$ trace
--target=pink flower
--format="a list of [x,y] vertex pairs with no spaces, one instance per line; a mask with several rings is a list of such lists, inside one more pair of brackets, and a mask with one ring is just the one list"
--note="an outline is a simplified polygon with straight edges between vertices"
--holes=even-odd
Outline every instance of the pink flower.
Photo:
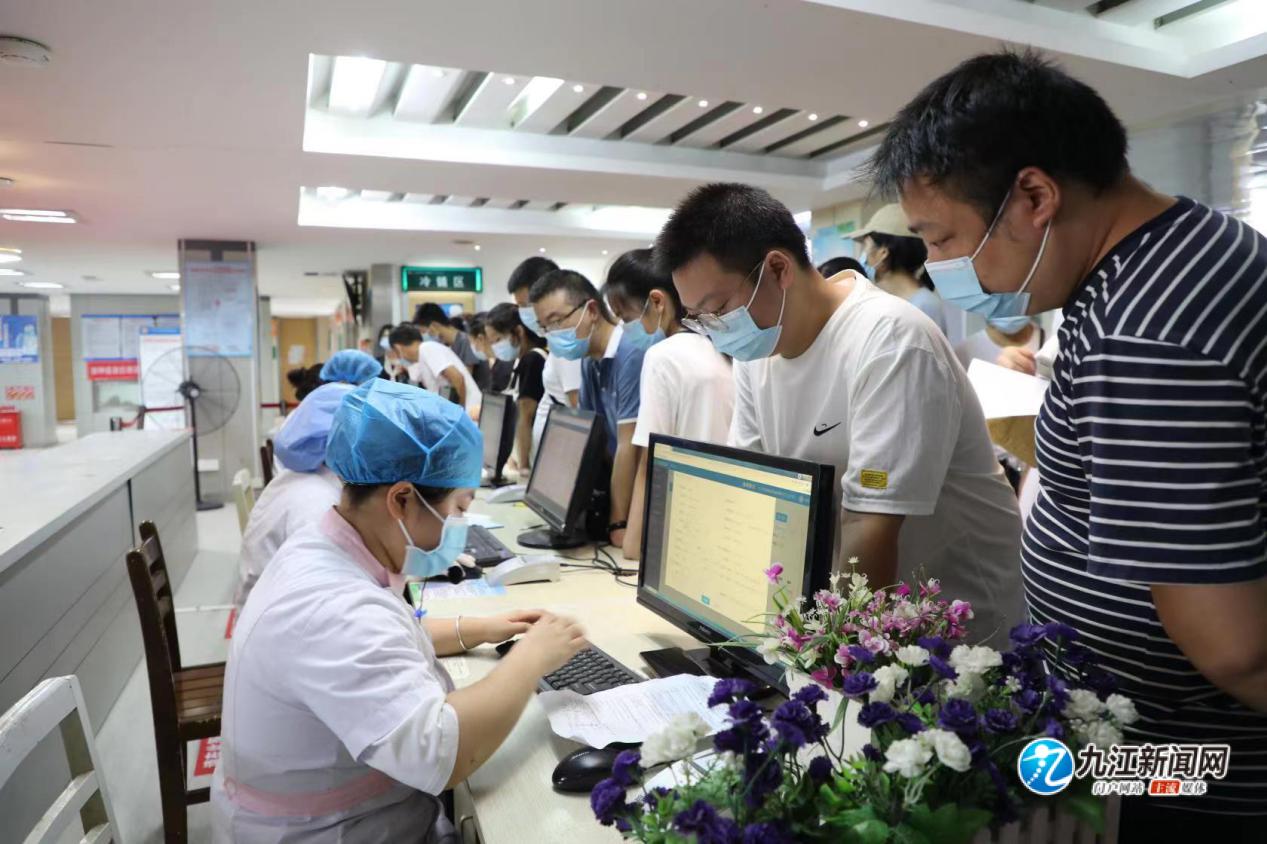
[[847,670],[852,667],[853,659],[848,650],[849,645],[841,645],[835,654],[834,661],[844,669]]
[[835,681],[837,674],[837,669],[832,666],[825,666],[810,673],[810,678],[820,685],[828,689],[835,689]]
[[813,637],[805,634],[800,633],[793,629],[786,630],[785,639],[795,650],[799,651],[803,649],[805,645],[811,641]]
[[787,625],[786,618],[780,614],[775,617],[774,621],[774,625],[775,629],[782,631]]
[[783,573],[783,568],[781,564],[775,563],[763,572],[771,583],[778,583],[779,576]]
[[836,611],[842,604],[842,599],[836,594],[827,590],[819,590],[815,595],[816,602],[830,611]]
[[948,618],[957,625],[973,618],[974,614],[970,604],[961,600],[955,600],[951,604],[947,613]]
[[911,594],[911,589],[907,584],[901,583],[896,587],[895,592],[898,597],[905,598]]
[[890,649],[890,643],[882,637],[872,635],[867,633],[863,633],[859,642],[873,654],[888,653]]

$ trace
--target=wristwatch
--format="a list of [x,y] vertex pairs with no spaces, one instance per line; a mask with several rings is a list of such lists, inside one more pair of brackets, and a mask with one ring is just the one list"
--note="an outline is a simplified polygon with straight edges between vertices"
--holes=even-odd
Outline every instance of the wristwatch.
[[619,521],[608,524],[608,534],[618,530],[622,530],[627,528],[627,521]]

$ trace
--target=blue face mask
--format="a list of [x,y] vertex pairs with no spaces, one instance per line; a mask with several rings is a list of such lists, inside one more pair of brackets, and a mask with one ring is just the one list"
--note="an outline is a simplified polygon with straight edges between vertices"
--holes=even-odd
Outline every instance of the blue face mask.
[[488,356],[484,352],[472,345],[471,350],[476,359],[480,362],[485,362],[488,360]]
[[762,282],[765,264],[761,262],[756,285],[752,296],[747,304],[715,319],[722,324],[721,328],[705,327],[706,333],[719,352],[740,361],[752,361],[769,357],[773,352],[781,335],[781,323],[786,301],[786,290],[784,290],[779,316],[775,325],[764,329],[759,327],[750,315],[749,308],[756,296]]
[[649,297],[638,319],[623,323],[623,342],[627,343],[636,349],[644,351],[665,338],[666,334],[658,325],[654,333],[648,333],[642,323],[642,319],[645,315],[651,303]]
[[518,356],[517,350],[508,338],[504,338],[492,344],[492,350],[495,357],[499,360],[507,362],[513,362]]
[[536,317],[534,309],[530,306],[518,307],[519,319],[527,329],[533,333],[539,336],[543,334],[539,323]]
[[437,335],[432,333],[425,333],[423,336],[424,341],[435,342],[439,342],[439,339]]
[[387,335],[380,338],[379,345],[382,349],[386,350],[390,350],[390,345],[389,340]]
[[446,573],[466,547],[468,528],[467,520],[462,516],[441,517],[421,496],[415,488],[414,493],[424,505],[443,525],[439,544],[432,550],[424,550],[415,545],[402,520],[398,520],[398,524],[406,539],[406,554],[402,574],[425,579]]
[[981,242],[971,256],[926,263],[925,268],[940,297],[966,311],[982,314],[988,319],[1022,317],[1027,314],[1031,296],[1025,291],[1032,280],[1042,259],[1051,229],[1051,221],[1047,224],[1038,253],[1024,281],[1016,292],[996,293],[987,292],[981,284],[973,262],[990,237],[1003,213],[1011,194],[1010,190]]
[[[546,336],[547,342],[550,352],[565,360],[580,360],[588,355],[593,328],[591,327],[590,335],[583,338],[578,337],[577,333],[580,323],[575,327],[559,329],[549,332]],[[581,321],[584,322],[584,314]]]
[[990,326],[1007,335],[1012,335],[1020,332],[1031,323],[1031,318],[1027,316],[1017,316],[1013,317],[992,317],[987,320]]

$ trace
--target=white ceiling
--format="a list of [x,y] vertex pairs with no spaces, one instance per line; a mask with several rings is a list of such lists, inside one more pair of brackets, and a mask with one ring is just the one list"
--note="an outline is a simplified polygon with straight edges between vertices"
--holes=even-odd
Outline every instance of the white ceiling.
[[[508,131],[514,143],[489,144],[486,134],[426,138],[440,152],[391,156],[356,149],[351,142],[378,130],[371,120],[320,136],[318,119],[339,122],[350,118],[308,112],[309,56],[367,56],[407,65],[493,70],[526,83],[533,75],[649,93],[649,102],[666,94],[883,122],[928,80],[967,56],[1020,36],[1063,53],[1065,66],[1101,90],[1128,123],[1139,126],[1207,108],[1265,84],[1267,66],[1256,17],[1244,16],[1245,37],[1203,50],[1194,47],[1165,68],[1155,58],[1172,35],[1011,0],[555,0],[487,2],[283,0],[55,2],[51,0],[6,0],[0,31],[48,43],[54,62],[42,71],[0,65],[0,174],[18,181],[0,192],[0,207],[71,208],[83,222],[60,226],[0,221],[0,246],[21,247],[31,278],[65,283],[70,291],[150,292],[167,290],[146,272],[174,268],[178,238],[253,239],[258,245],[261,292],[298,308],[318,308],[342,295],[337,278],[307,278],[305,271],[335,272],[372,263],[477,262],[488,268],[491,289],[517,259],[545,247],[557,261],[601,268],[601,253],[645,244],[640,229],[513,228],[505,215],[551,213],[508,207],[519,199],[584,208],[599,205],[668,209],[691,187],[711,178],[741,178],[764,185],[797,211],[861,194],[851,172],[857,156],[821,162],[760,154],[760,140],[732,150],[654,144],[659,127],[619,142]],[[422,224],[430,230],[351,228],[338,221],[300,226],[302,190],[330,184],[410,199],[439,196],[491,199],[482,209],[393,202],[446,212]],[[1100,51],[1128,65],[1081,56],[1093,36],[1120,49]],[[421,124],[420,129],[480,133],[496,129]],[[1226,58],[1240,61],[1194,77],[1192,70]],[[976,21],[976,34],[962,32],[964,20]],[[480,253],[454,239],[479,241]],[[1046,27],[1053,13],[1069,18]],[[1100,27],[1080,34],[1072,25]]]

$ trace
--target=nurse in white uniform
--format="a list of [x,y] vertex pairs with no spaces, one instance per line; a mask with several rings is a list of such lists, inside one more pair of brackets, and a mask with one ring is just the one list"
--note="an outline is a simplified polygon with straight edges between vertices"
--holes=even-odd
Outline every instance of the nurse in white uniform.
[[[436,796],[475,771],[507,737],[543,675],[557,669],[585,645],[581,630],[569,620],[532,610],[495,616],[434,619],[407,605],[392,584],[404,576],[426,577],[446,572],[465,545],[464,512],[480,479],[482,445],[479,430],[460,407],[414,387],[375,378],[348,394],[334,417],[325,462],[346,484],[337,507],[283,544],[257,583],[234,631],[225,682],[221,760],[211,788],[217,841],[290,842],[438,841],[451,832]],[[523,633],[520,643],[481,681],[457,691],[437,658]]]

